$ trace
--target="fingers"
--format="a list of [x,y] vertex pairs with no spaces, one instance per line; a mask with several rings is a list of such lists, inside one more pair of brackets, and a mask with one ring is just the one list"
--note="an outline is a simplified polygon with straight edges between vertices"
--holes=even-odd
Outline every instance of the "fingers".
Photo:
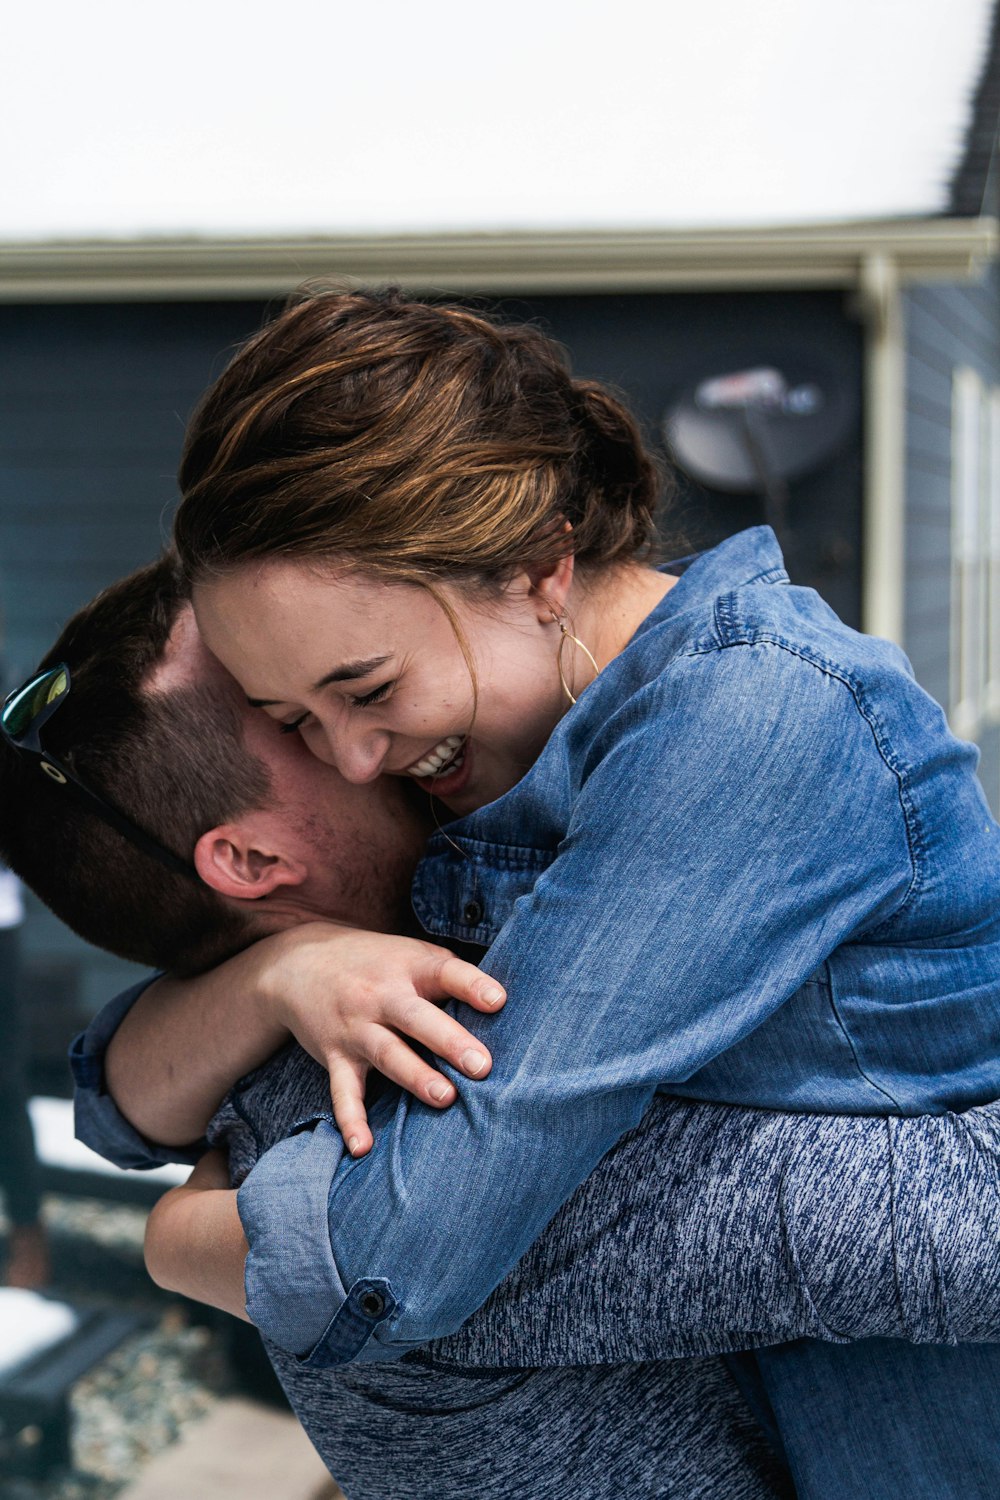
[[329,1068],[331,1101],[334,1118],[351,1155],[357,1158],[368,1153],[374,1142],[368,1125],[364,1102],[364,1084],[367,1068],[356,1062],[339,1057],[331,1060]]
[[[368,1043],[372,1065],[382,1074],[418,1098],[437,1108],[446,1108],[458,1097],[454,1085],[416,1052],[403,1037],[384,1027],[373,1028],[373,1037]],[[427,1002],[421,1002],[429,1010],[435,1009]]]
[[396,1028],[425,1047],[436,1056],[446,1061],[471,1079],[485,1078],[492,1067],[492,1058],[486,1046],[455,1019],[429,1002],[417,998],[401,1004],[398,1014],[392,1017]]
[[440,961],[435,979],[442,994],[456,998],[486,1013],[491,1013],[500,1009],[506,1000],[506,992],[497,981],[473,965],[448,953]]
[[473,1080],[488,1076],[493,1060],[483,1043],[438,1006],[442,998],[453,997],[487,1014],[498,1012],[507,998],[502,986],[473,965],[436,946],[399,939],[408,944],[401,996],[399,976],[383,973],[377,982],[350,991],[355,1001],[360,992],[363,1003],[339,1004],[339,1034],[332,1044],[328,1026],[292,1026],[297,1038],[313,1056],[325,1062],[329,1074],[334,1119],[352,1156],[364,1156],[374,1144],[364,1105],[364,1083],[370,1065],[384,1076],[433,1107],[445,1108],[457,1098],[456,1086],[409,1045],[408,1037]]
[[429,1051],[448,1062],[471,1079],[486,1078],[492,1066],[492,1057],[484,1044],[457,1021],[423,998],[415,997],[400,1004],[391,1016],[392,1026],[375,1025],[365,1037],[364,1049],[366,1057],[379,1072],[434,1107],[446,1107],[458,1097],[454,1085],[410,1046],[409,1039],[420,1043]]

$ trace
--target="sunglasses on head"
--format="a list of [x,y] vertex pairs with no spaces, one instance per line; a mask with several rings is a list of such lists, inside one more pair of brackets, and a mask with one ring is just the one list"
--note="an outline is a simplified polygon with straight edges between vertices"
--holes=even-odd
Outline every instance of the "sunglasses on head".
[[43,748],[39,732],[67,699],[71,684],[69,667],[62,664],[34,676],[7,697],[0,712],[0,729],[8,743],[22,756],[32,758],[39,768],[54,784],[65,788],[92,812],[142,851],[172,871],[198,879],[194,866],[166,848],[100,795],[87,786],[64,764]]

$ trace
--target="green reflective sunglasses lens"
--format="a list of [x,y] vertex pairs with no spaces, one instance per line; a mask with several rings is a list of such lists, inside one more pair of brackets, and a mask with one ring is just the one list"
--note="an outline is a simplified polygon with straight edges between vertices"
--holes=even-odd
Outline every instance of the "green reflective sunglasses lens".
[[9,699],[2,709],[2,724],[13,739],[22,736],[42,713],[65,695],[69,686],[69,675],[64,667],[50,670],[26,685]]

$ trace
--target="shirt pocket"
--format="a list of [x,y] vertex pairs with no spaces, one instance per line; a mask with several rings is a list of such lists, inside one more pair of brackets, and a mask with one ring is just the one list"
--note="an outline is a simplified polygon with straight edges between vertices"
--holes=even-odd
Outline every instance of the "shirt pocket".
[[521,845],[500,844],[463,838],[459,849],[436,836],[419,867],[411,890],[414,911],[425,930],[433,935],[489,946],[507,921],[518,898],[531,892],[540,876],[555,859],[557,850]]

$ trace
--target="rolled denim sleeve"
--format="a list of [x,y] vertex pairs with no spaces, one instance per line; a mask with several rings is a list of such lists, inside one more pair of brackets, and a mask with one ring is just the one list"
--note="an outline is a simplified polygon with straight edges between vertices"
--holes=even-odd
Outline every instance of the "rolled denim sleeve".
[[159,975],[153,975],[121,993],[105,1005],[85,1030],[75,1037],[69,1049],[69,1062],[74,1081],[74,1106],[76,1138],[115,1165],[125,1169],[152,1169],[168,1163],[195,1164],[206,1148],[203,1142],[192,1148],[158,1146],[142,1137],[121,1114],[105,1085],[105,1055],[111,1039],[132,1007]]
[[[247,1291],[271,1338],[313,1364],[385,1358],[456,1330],[489,1295],[613,1144],[638,1123],[657,1088],[674,1088],[745,1037],[787,1000],[840,943],[889,919],[905,902],[914,874],[898,782],[849,683],[775,644],[692,652],[634,695],[593,739],[568,832],[553,863],[516,905],[483,966],[507,987],[509,1002],[498,1016],[462,1018],[488,1044],[495,1062],[488,1079],[473,1083],[446,1067],[459,1100],[443,1114],[402,1095],[376,1130],[374,1151],[360,1161],[346,1158],[329,1130],[304,1131],[280,1147],[280,1168],[264,1157],[240,1193],[251,1251]],[[271,1230],[267,1253],[259,1224],[285,1224],[301,1259],[293,1278]]]

